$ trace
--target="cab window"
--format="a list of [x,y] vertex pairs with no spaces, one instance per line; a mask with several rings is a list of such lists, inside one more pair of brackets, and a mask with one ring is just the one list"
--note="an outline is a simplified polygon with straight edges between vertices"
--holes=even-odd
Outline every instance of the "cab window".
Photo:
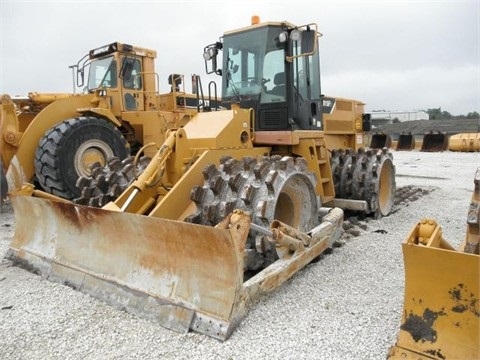
[[131,74],[128,78],[124,78],[123,80],[123,84],[124,88],[138,90],[142,88],[141,65],[141,63],[139,59],[129,59],[127,60],[132,62],[132,70]]
[[90,66],[88,86],[88,90],[93,90],[100,87],[113,88],[117,86],[117,69],[116,62],[111,56],[106,58],[100,59],[92,61]]

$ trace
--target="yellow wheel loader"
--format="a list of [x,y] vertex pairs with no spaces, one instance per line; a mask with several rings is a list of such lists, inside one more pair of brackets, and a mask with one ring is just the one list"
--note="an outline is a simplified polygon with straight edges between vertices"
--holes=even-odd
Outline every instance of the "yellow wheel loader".
[[396,345],[390,349],[388,359],[480,359],[480,258],[479,247],[480,233],[479,229],[480,207],[480,168],[478,168],[474,180],[475,185],[467,217],[467,229],[465,239],[456,251],[443,237],[441,227],[432,219],[423,219],[414,227],[402,245],[405,271],[405,286],[404,307],[398,339]]
[[[313,24],[299,26],[286,22],[255,22],[251,26],[225,33],[221,40],[205,47],[204,56],[207,72],[222,75],[222,111],[197,112],[183,127],[167,131],[165,140],[146,167],[117,199],[100,208],[79,205],[50,195],[26,185],[11,195],[18,225],[7,256],[16,264],[37,272],[54,281],[60,281],[125,310],[153,320],[168,328],[181,332],[192,330],[223,340],[228,338],[241,320],[252,301],[279,286],[298,271],[317,258],[342,235],[343,210],[339,207],[385,216],[392,210],[395,187],[395,170],[391,154],[385,150],[338,150],[330,154],[324,130],[323,99],[320,89],[317,25]],[[221,63],[216,60],[221,50],[223,54]]]
[[[172,87],[172,93],[158,94],[158,76],[153,68],[156,51],[116,42],[89,51],[74,68],[77,75],[77,85],[85,90],[80,94],[53,94],[32,92],[26,98],[12,98],[7,95],[2,95],[0,107],[0,151],[3,171],[6,175],[10,191],[19,188],[25,181],[34,182],[46,192],[71,200],[81,194],[75,183],[79,177],[90,175],[92,165],[97,162],[104,166],[108,158],[115,156],[122,160],[145,144],[152,142],[162,144],[166,129],[182,126],[198,109],[199,102],[194,95],[188,94],[181,87],[183,80],[181,75],[171,74],[168,79]],[[146,153],[152,156],[157,150],[147,149]]]

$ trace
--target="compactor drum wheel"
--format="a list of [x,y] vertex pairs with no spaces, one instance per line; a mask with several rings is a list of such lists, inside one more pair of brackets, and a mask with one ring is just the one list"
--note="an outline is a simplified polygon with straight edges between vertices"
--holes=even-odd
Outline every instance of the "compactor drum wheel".
[[[222,158],[218,168],[213,164],[205,167],[203,171],[205,182],[203,186],[197,186],[192,189],[190,198],[196,203],[197,208],[195,213],[187,218],[186,221],[205,225],[214,226],[235,209],[239,209],[250,213],[253,223],[267,228],[274,218],[301,231],[307,232],[319,224],[318,211],[321,203],[315,192],[316,179],[313,173],[308,171],[305,159],[288,157],[274,156],[264,158],[260,160],[250,157],[239,160],[228,157]],[[247,242],[245,271],[257,271],[269,265],[278,258],[274,247],[262,235],[251,232]]]
[[345,150],[336,150],[332,151],[331,164],[334,181],[336,197],[345,199],[360,200],[366,201],[368,205],[368,209],[367,213],[373,214],[375,218],[380,218],[389,214],[394,206],[395,182],[395,168],[393,164],[393,155],[385,148],[376,150],[373,149],[353,151],[349,149]]
[[90,175],[79,177],[77,181],[77,187],[81,193],[79,197],[74,199],[74,203],[96,207],[101,207],[114,200],[134,181],[137,176],[145,170],[152,158],[142,156],[136,164],[133,156],[129,156],[122,160],[117,157],[112,157],[107,160],[106,166],[103,166],[98,162],[92,165]]
[[72,199],[80,195],[80,191],[75,184],[80,176],[88,176],[92,165],[96,163],[105,166],[108,158],[114,156],[123,159],[129,155],[128,145],[121,133],[116,127],[104,120],[92,117],[80,117],[62,122],[47,132],[40,141],[35,154],[35,172],[37,181],[44,190],[58,196],[68,199]]

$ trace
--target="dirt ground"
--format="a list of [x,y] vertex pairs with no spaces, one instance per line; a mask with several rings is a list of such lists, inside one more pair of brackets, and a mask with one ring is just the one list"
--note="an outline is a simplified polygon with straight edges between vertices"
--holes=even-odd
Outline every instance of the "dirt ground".
[[222,343],[198,333],[178,334],[96,300],[64,285],[54,283],[15,267],[3,258],[14,235],[15,221],[13,210],[9,204],[3,205],[0,220],[0,358],[17,359],[109,359],[126,358],[133,359],[156,358],[193,359],[319,359],[384,359],[390,346],[395,344],[402,312],[404,275],[401,243],[415,224],[423,218],[435,218],[442,227],[444,236],[455,247],[464,239],[466,227],[466,216],[472,194],[476,169],[480,166],[480,153],[425,153],[417,151],[393,152],[397,189],[393,214],[379,220],[352,216],[345,221],[344,234],[338,247],[318,262],[302,270],[281,287],[261,300],[248,314],[228,341]]

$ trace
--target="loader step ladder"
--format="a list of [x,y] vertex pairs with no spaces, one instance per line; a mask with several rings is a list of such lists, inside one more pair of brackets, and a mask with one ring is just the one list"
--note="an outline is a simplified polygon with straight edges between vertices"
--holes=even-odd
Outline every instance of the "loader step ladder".
[[315,155],[317,163],[319,170],[320,177],[318,179],[320,187],[321,185],[322,203],[328,203],[334,199],[334,187],[332,174],[328,152],[325,141],[324,139],[314,139],[315,149]]

